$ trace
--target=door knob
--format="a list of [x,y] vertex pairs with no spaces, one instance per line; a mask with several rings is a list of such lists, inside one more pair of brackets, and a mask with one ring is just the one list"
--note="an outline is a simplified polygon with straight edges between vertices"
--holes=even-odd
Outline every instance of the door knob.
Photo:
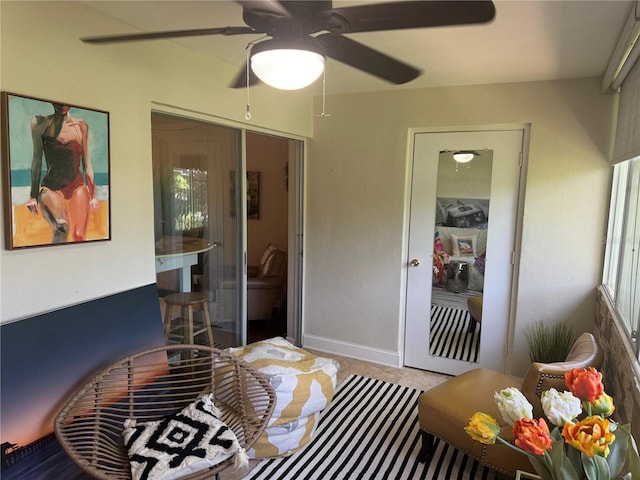
[[415,267],[419,266],[420,264],[420,260],[418,259],[414,259],[410,261],[410,266]]

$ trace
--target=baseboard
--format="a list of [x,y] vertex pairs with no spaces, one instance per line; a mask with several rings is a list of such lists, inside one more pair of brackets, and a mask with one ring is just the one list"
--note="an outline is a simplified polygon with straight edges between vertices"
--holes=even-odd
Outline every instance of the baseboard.
[[374,348],[369,346],[365,346],[307,334],[303,336],[303,347],[328,353],[366,361],[396,368],[402,366],[400,355],[396,352]]

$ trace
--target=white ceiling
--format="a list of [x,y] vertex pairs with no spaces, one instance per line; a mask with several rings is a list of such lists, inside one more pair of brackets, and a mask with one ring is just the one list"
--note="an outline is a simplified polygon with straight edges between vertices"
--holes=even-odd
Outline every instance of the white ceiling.
[[[389,84],[377,78],[329,59],[326,68],[326,89],[329,94],[338,93],[452,85],[467,85],[590,77],[602,77],[634,1],[556,0],[533,1],[521,0],[496,0],[496,19],[490,24],[458,27],[446,27],[351,34],[351,38],[421,69],[423,73],[418,79],[401,86]],[[112,1],[82,1],[86,7],[123,22],[122,27],[114,31],[92,32],[95,35],[231,26],[244,26],[240,5],[232,1]],[[240,68],[244,64],[247,44],[261,36],[239,35],[231,37],[215,36],[187,38],[175,40],[151,40],[157,42],[174,41],[212,57],[218,57]],[[333,0],[334,7],[373,2],[380,0],[360,1]],[[123,48],[118,44],[110,46],[96,46],[92,48]]]

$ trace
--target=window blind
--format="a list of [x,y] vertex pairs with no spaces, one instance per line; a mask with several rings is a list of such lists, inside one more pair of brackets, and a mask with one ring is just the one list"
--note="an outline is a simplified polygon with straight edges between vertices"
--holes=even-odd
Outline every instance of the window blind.
[[[613,57],[621,56],[621,62],[616,63],[614,59],[605,75],[605,80],[608,84],[608,88],[617,89],[619,86],[620,92],[614,152],[612,161],[614,164],[640,156],[640,20],[640,0],[635,1]],[[615,73],[611,79],[610,75],[611,67],[615,67]]]
[[635,157],[640,155],[640,61],[637,60],[631,71],[624,81],[620,88],[620,93],[613,163],[618,163]]

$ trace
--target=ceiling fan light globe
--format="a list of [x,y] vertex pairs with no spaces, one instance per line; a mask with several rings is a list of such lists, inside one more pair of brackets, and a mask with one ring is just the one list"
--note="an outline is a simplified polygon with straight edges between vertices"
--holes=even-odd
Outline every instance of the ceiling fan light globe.
[[477,155],[473,152],[461,151],[453,154],[453,157],[456,162],[461,163],[467,163],[471,161]]
[[324,56],[313,51],[298,49],[274,49],[255,52],[251,57],[251,68],[260,80],[268,85],[278,89],[293,90],[304,88],[317,80],[323,74],[325,60]]

